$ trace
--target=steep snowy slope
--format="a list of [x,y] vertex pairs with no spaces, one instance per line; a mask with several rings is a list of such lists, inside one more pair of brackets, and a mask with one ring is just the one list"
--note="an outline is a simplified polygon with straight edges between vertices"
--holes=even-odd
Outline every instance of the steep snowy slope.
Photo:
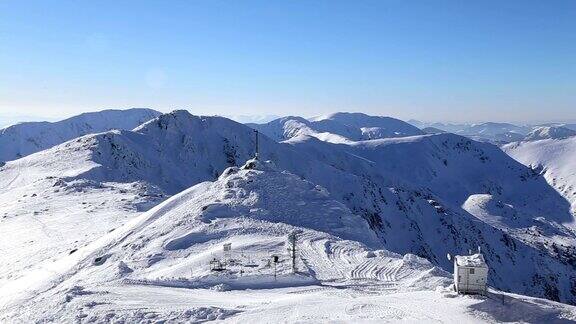
[[333,187],[316,180],[341,199],[354,211],[366,216],[390,250],[401,253],[412,253],[425,257],[449,270],[450,262],[444,258],[446,254],[481,247],[485,253],[491,268],[490,283],[500,288],[574,303],[576,257],[574,227],[574,216],[570,211],[569,203],[552,188],[536,173],[509,158],[495,146],[476,142],[453,134],[434,135],[359,142],[352,145],[330,145],[308,137],[297,138],[287,142],[297,149],[339,169],[346,170],[367,181],[360,190],[352,180],[342,187]]
[[[325,144],[307,137],[300,137],[288,142],[299,150],[306,152],[335,167],[378,179],[378,175],[388,180],[392,179],[409,184],[426,187],[437,196],[459,206],[473,193],[487,193],[512,201],[516,207],[527,206],[537,214],[553,210],[558,211],[566,208],[566,201],[560,196],[541,178],[531,170],[512,160],[497,147],[489,144],[479,143],[457,135],[447,133],[434,135],[366,141],[345,145]],[[573,225],[574,219],[565,209],[563,213],[556,213],[556,218],[547,219],[566,225]],[[531,205],[537,199],[538,204]]]
[[[576,308],[513,295],[491,294],[496,301],[486,298],[442,298],[442,293],[430,290],[450,283],[450,275],[413,255],[400,255],[381,249],[382,244],[370,230],[365,220],[355,215],[343,204],[333,199],[325,189],[292,174],[278,170],[273,164],[250,161],[242,169],[229,168],[214,182],[201,183],[177,195],[92,244],[35,271],[0,290],[0,320],[73,322],[134,321],[197,321],[217,319],[241,322],[288,320],[292,321],[361,320],[428,320],[478,322],[504,320],[568,321],[576,318]],[[298,233],[298,273],[292,274],[286,246],[288,233]],[[224,261],[226,269],[210,272],[210,261],[215,258]],[[221,249],[223,243],[232,243],[232,251],[226,256]],[[501,295],[511,307],[499,307]],[[279,257],[278,265],[271,264],[273,254]],[[324,309],[301,303],[313,301]]]
[[159,112],[149,109],[130,109],[126,110],[108,110],[92,113],[86,113],[57,122],[26,122],[0,129],[0,162],[13,160],[51,147],[77,137],[91,133],[96,133],[106,131],[113,129],[131,129],[143,123],[160,115]]
[[555,126],[543,126],[539,127],[536,127],[525,136],[524,141],[533,141],[545,139],[564,139],[569,137],[576,136],[576,131],[565,127]]
[[518,161],[542,174],[549,184],[552,186],[572,204],[572,212],[576,214],[576,136],[558,140],[550,139],[528,142],[511,143],[502,148],[505,152]]
[[[331,144],[312,137],[300,135],[284,143],[277,143],[265,137],[260,138],[262,158],[272,160],[280,167],[326,188],[333,198],[343,203],[355,214],[364,218],[385,248],[396,253],[411,253],[424,257],[448,270],[453,266],[445,257],[447,253],[463,253],[480,245],[485,252],[491,269],[490,284],[511,291],[575,303],[574,275],[576,263],[574,247],[573,217],[569,205],[539,174],[508,157],[495,146],[479,143],[451,134],[438,134],[344,144]],[[40,153],[9,163],[0,170],[0,180],[7,191],[20,190],[29,195],[41,183],[54,184],[43,178],[59,170],[66,170],[66,174],[54,176],[53,181],[69,185],[77,181],[87,184],[90,190],[107,190],[106,185],[131,187],[136,184],[135,194],[145,185],[150,194],[136,194],[139,200],[133,204],[156,203],[162,195],[174,194],[198,182],[216,179],[226,167],[241,164],[254,154],[254,132],[245,126],[220,117],[196,117],[182,110],[156,118],[133,131],[117,131],[85,136]],[[10,206],[0,202],[0,211],[13,216],[13,208],[27,209],[28,199]],[[52,218],[46,217],[41,220],[48,224]],[[18,259],[20,265],[26,264],[27,260]],[[12,223],[0,222],[0,228]]]
[[411,125],[400,120],[388,117],[382,117],[370,116],[358,113],[337,113],[331,115],[313,118],[309,120],[299,117],[286,117],[280,118],[265,124],[247,124],[251,127],[258,130],[267,136],[277,141],[283,141],[301,135],[306,135],[315,137],[328,142],[339,143],[346,143],[352,141],[381,138],[411,136],[423,134],[423,132]]

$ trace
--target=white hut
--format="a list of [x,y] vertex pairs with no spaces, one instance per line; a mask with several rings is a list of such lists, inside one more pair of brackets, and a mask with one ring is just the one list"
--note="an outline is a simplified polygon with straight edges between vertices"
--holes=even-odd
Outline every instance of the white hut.
[[458,293],[477,294],[485,294],[487,285],[488,271],[488,267],[482,254],[480,253],[464,256],[454,256],[454,281],[455,289]]

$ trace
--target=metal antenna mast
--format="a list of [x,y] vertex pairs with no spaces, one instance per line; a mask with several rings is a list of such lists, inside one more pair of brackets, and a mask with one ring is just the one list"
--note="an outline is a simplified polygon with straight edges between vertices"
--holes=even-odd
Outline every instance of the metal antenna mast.
[[297,271],[296,264],[296,252],[297,238],[297,234],[296,232],[292,232],[288,237],[290,246],[289,250],[291,251],[292,271],[294,273],[298,272]]
[[255,159],[257,160],[259,156],[259,134],[258,130],[254,130],[255,134]]

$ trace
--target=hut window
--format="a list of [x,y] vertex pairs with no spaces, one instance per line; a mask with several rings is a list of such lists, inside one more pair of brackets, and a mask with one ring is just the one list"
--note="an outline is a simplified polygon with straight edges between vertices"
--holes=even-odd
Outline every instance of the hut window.
[[476,273],[474,271],[476,270],[473,268],[471,268],[469,273],[472,274]]

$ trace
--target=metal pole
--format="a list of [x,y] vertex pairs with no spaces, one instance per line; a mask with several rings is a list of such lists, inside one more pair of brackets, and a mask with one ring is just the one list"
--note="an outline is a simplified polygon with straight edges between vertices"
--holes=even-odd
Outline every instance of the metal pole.
[[296,273],[297,269],[296,268],[296,242],[297,240],[296,233],[291,233],[289,237],[290,242],[291,246],[291,250],[292,268],[292,272],[295,273]]
[[296,247],[295,236],[294,239],[292,250],[292,267],[293,273],[296,273]]
[[255,134],[255,159],[258,159],[259,155],[259,134],[258,130],[254,130]]

